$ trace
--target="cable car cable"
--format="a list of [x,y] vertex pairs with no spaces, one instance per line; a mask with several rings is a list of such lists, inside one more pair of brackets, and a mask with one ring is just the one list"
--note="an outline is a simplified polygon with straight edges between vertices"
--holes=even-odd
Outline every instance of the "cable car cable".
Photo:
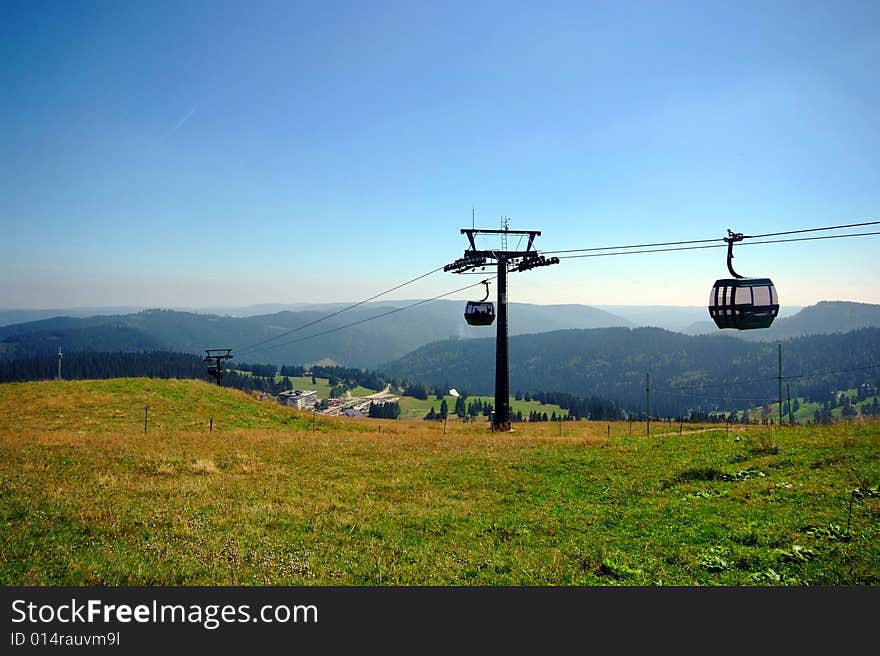
[[809,232],[858,227],[880,224],[880,221],[872,221],[866,222],[836,226],[802,229],[789,231],[751,235],[746,235],[745,238],[758,238],[802,233]]
[[717,242],[722,240],[722,238],[713,238],[711,239],[706,239],[668,242],[639,244],[620,246],[594,247],[579,249],[557,250],[541,250],[544,254],[553,253],[565,253],[582,252],[631,249],[634,248],[642,248],[679,245],[700,243]]
[[260,346],[289,335],[333,317],[390,293],[440,271],[444,267],[439,267],[435,269],[373,296],[333,312],[320,318],[288,331],[279,334],[272,337],[243,348],[237,351],[237,355],[255,350]]
[[[483,284],[482,281],[426,299],[373,316],[307,336],[278,344],[273,344],[263,347],[263,350],[272,349],[297,343],[313,338],[322,336],[377,319],[381,318],[451,295],[471,288]],[[494,276],[488,279],[493,279],[498,276]]]
[[781,243],[807,241],[831,239],[877,235],[880,235],[880,231],[870,231],[872,232],[853,233],[838,235],[830,235],[814,237],[805,237],[789,239],[783,239],[762,241],[744,242],[739,242],[739,246],[750,245],[768,244]]
[[[713,248],[726,248],[726,244],[711,244],[713,245],[695,246],[642,250],[599,253],[592,253],[581,255],[567,255],[559,256],[559,260],[566,259],[612,256],[664,252],[681,251]],[[553,251],[542,251],[546,253]],[[583,250],[590,250],[588,249],[580,249]]]
[[[716,242],[723,241],[723,237],[704,239],[638,244],[561,250],[543,250],[542,253],[564,253],[587,252],[649,248],[664,246],[674,246]],[[880,220],[859,223],[803,229],[788,231],[750,235],[744,235],[744,238],[750,239],[818,231],[832,230],[873,225],[880,225]],[[765,243],[775,243],[773,242],[761,242]]]
[[[572,259],[581,258],[683,251],[725,247],[727,244],[709,243],[723,241],[723,238],[706,239],[642,244],[547,251],[541,253],[587,253],[582,255],[564,255],[558,259]],[[442,270],[445,267],[439,267],[370,297],[295,328],[239,349],[237,355],[253,352],[270,343],[372,301]],[[739,242],[740,245],[781,243],[851,237],[880,235],[880,231],[776,240]],[[748,239],[864,226],[880,224],[880,221],[858,223],[743,236]],[[392,313],[449,295],[481,283],[466,287],[392,311]],[[386,315],[380,315],[335,328],[327,332],[332,332]],[[307,338],[308,339],[327,333],[319,333]],[[657,248],[661,246],[677,246],[673,248]],[[472,275],[483,275],[476,272],[466,272]],[[618,252],[595,252],[597,251],[620,251]],[[690,244],[703,244],[696,247]],[[274,348],[274,344],[265,348]]]
[[[712,244],[700,246],[690,246],[671,248],[661,248],[646,250],[627,251],[607,253],[592,253],[581,255],[563,255],[558,259],[569,259],[638,254],[680,251],[695,250],[713,248],[726,248],[727,244]],[[872,232],[854,233],[839,235],[830,235],[814,237],[805,237],[789,239],[770,240],[747,242],[739,242],[739,246],[768,244],[820,240],[853,237],[880,235],[880,231],[870,231]],[[541,251],[545,253],[554,251]]]

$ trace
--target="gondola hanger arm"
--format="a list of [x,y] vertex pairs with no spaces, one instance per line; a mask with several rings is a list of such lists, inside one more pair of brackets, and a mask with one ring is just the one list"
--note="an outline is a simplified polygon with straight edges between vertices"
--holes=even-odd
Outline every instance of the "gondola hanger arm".
[[486,288],[486,293],[484,297],[481,302],[485,302],[489,297],[490,293],[489,286],[489,280],[488,279],[482,281]]
[[728,228],[728,237],[722,239],[728,244],[727,263],[728,270],[733,277],[739,279],[744,277],[735,272],[732,266],[733,254],[733,244],[744,239],[743,233],[735,233]]

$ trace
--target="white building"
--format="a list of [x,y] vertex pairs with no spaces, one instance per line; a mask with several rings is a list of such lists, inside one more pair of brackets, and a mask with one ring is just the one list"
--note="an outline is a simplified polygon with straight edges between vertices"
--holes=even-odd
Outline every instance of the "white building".
[[284,405],[294,407],[300,409],[313,406],[318,400],[316,391],[306,390],[286,390],[277,395],[278,402]]

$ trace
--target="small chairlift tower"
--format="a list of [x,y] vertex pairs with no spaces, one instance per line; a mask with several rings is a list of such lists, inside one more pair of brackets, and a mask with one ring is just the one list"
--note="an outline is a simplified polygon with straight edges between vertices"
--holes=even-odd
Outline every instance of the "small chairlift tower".
[[220,349],[206,349],[206,356],[204,360],[208,365],[208,373],[215,377],[218,385],[220,385],[223,372],[222,362],[233,357],[231,353],[232,348],[224,348]]

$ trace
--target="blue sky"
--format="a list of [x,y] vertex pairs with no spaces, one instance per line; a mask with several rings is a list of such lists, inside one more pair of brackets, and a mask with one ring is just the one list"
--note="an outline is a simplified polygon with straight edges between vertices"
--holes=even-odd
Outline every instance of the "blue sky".
[[[880,220],[880,3],[870,2],[144,2],[0,2],[0,228],[0,308],[116,305],[187,307],[360,300],[461,257],[473,207],[477,227],[498,228],[504,215],[512,229],[540,229],[537,247],[552,250],[723,237],[728,228],[751,234]],[[722,250],[572,259],[510,278],[510,300],[539,303],[704,305],[713,280],[727,275]],[[783,304],[806,305],[825,299],[880,303],[880,236],[738,248],[736,263],[739,273],[772,276]],[[395,293],[392,298],[428,298],[476,281],[441,272]]]

